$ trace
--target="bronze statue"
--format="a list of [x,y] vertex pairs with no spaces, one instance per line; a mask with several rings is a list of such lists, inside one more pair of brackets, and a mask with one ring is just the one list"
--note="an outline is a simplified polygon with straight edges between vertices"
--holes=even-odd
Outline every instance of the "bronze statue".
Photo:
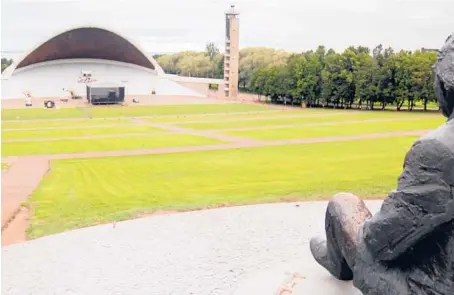
[[454,295],[454,34],[447,39],[446,43],[440,51],[434,68],[435,74],[435,89],[442,113],[448,118],[447,123],[415,142],[405,158],[403,171],[400,176],[397,188],[384,201],[378,213],[372,216],[362,200],[354,195],[345,193],[337,194],[329,203],[325,219],[326,238],[312,238],[310,248],[315,260],[339,280],[353,280],[354,285],[366,295]]

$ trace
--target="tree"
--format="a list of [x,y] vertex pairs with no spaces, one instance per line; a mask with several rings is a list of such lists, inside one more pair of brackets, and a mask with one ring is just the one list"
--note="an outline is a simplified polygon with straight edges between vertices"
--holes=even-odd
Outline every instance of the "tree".
[[241,88],[246,89],[246,87],[253,74],[252,69],[241,69],[239,72],[238,81],[240,89]]
[[267,75],[268,77],[267,69],[263,68],[257,70],[253,73],[248,85],[248,88],[252,90],[254,92],[258,94],[258,98],[260,101],[261,95],[267,94],[266,93],[266,85]]
[[287,65],[288,57],[291,55],[285,51],[268,48],[258,47],[254,47],[252,48],[247,48],[240,50],[239,57],[240,55],[239,66],[239,80],[240,86],[247,86],[255,70],[265,68],[276,66],[283,66]]
[[416,99],[422,101],[424,107],[424,111],[427,111],[427,104],[430,102],[435,102],[436,100],[433,89],[434,73],[431,66],[435,63],[437,57],[435,52],[428,52],[424,53],[417,51],[411,56],[412,60],[411,61],[410,68],[412,75],[412,91]]
[[333,107],[343,107],[347,106],[350,107],[353,101],[354,93],[353,77],[350,57],[348,55],[355,54],[348,50],[343,54],[332,54],[327,56],[325,60],[325,67],[322,74],[323,85],[322,98],[324,106],[329,106],[331,103]]
[[294,95],[297,96],[302,97],[304,102],[310,107],[315,104],[320,93],[319,89],[321,77],[322,65],[320,61],[319,56],[315,53],[306,56],[302,55],[296,60],[295,65],[296,86],[295,88]]
[[409,63],[412,61],[410,61],[409,52],[402,51],[396,56],[395,61],[396,71],[395,75],[396,85],[394,93],[395,93],[395,100],[396,108],[399,112],[406,100],[413,101],[413,93],[411,92],[412,84],[412,74],[410,71]]
[[361,108],[364,101],[368,101],[369,108],[373,108],[374,104],[376,100],[378,90],[376,81],[377,77],[377,66],[376,62],[373,57],[368,54],[364,52],[359,54],[358,55],[357,68],[353,75],[353,79],[355,84],[355,97],[357,101],[358,107]]
[[216,60],[215,74],[215,78],[222,79],[224,78],[224,55],[219,55],[218,58],[217,62]]
[[12,59],[2,58],[1,59],[1,72],[3,72],[7,67],[13,63],[13,60]]
[[205,54],[209,57],[211,61],[215,59],[214,58],[220,54],[220,51],[213,42],[210,42],[206,45],[205,50]]
[[180,73],[177,63],[178,65],[178,60],[177,55],[162,55],[158,57],[157,56],[156,60],[166,73],[171,74],[178,74]]
[[267,76],[265,87],[266,94],[270,96],[272,102],[282,102],[282,101],[286,104],[287,101],[292,101],[291,97],[291,88],[290,90],[291,78],[290,73],[288,67],[282,66],[275,66],[266,70]]

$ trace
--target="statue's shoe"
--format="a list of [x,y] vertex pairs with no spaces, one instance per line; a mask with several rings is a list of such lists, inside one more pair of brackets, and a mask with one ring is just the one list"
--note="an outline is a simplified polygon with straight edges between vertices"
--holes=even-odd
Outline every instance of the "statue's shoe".
[[310,250],[312,254],[312,255],[317,262],[319,264],[329,271],[331,272],[330,269],[334,267],[333,266],[330,262],[328,258],[326,239],[325,239],[321,237],[315,237],[310,240]]
[[341,261],[337,263],[331,259],[330,259],[328,251],[326,239],[319,237],[315,237],[310,240],[310,250],[315,260],[319,264],[327,270],[336,278],[340,280],[353,280],[353,274],[351,270],[345,261]]

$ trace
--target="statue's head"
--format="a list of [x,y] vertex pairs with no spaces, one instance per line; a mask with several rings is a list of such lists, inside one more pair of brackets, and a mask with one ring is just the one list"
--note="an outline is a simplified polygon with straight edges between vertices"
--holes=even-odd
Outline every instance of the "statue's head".
[[443,113],[446,117],[452,117],[454,110],[454,33],[448,37],[445,44],[439,52],[437,61],[434,66],[435,76],[435,89],[437,98],[440,104],[441,109]]

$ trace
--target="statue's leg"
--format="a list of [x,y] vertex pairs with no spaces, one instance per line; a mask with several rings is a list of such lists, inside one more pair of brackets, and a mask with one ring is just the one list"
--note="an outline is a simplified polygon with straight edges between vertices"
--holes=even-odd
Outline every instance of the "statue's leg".
[[313,255],[317,262],[328,270],[332,275],[341,280],[353,280],[353,271],[357,250],[357,238],[360,227],[364,220],[372,216],[363,201],[353,194],[341,193],[334,196],[330,201],[327,208],[325,221],[326,239],[322,238],[315,238],[311,240],[310,247]]

